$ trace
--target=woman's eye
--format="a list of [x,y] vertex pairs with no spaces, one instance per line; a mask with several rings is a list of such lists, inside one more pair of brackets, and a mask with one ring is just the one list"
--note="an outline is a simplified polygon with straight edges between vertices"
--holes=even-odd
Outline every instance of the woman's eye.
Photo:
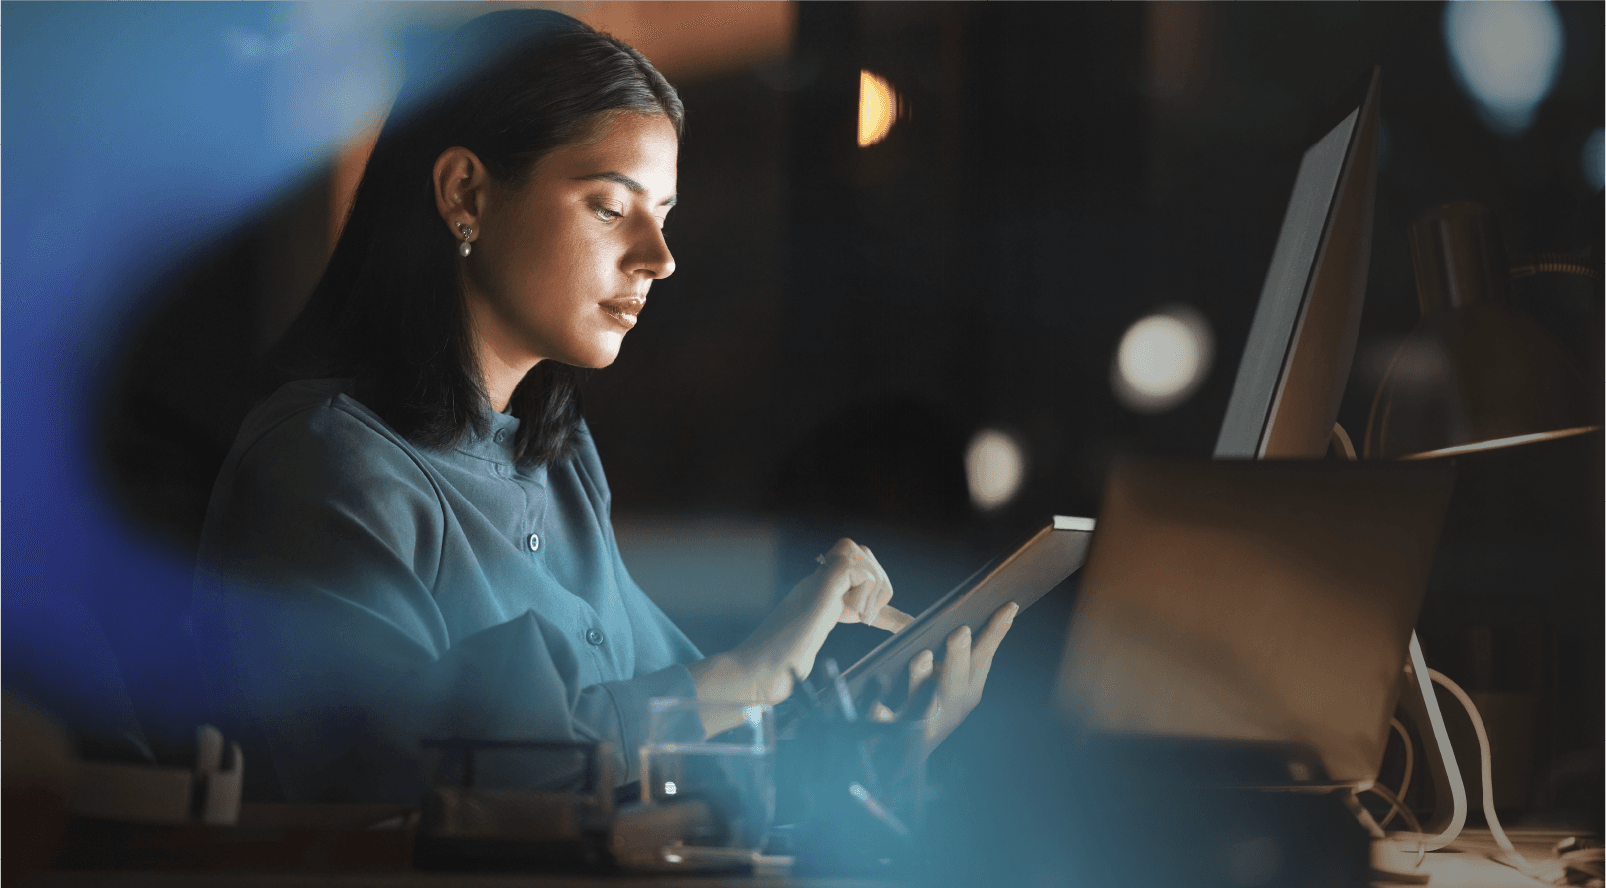
[[597,206],[593,208],[594,214],[603,221],[613,221],[614,219],[621,218],[623,214],[609,208],[601,206]]

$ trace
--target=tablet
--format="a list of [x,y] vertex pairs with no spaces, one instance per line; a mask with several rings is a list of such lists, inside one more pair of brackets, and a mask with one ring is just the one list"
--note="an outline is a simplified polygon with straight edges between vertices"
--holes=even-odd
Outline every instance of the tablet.
[[979,570],[844,672],[842,676],[855,700],[882,675],[887,679],[886,688],[906,685],[908,663],[922,651],[929,649],[940,656],[948,636],[962,625],[970,627],[977,634],[997,610],[1012,601],[1023,611],[1083,566],[1095,523],[1091,518],[1055,516],[1052,521],[1011,552],[986,562]]

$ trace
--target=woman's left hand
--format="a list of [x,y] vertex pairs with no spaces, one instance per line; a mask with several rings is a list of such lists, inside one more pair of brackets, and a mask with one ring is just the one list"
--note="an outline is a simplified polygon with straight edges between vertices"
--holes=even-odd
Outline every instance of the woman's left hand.
[[[957,630],[946,639],[944,663],[935,667],[932,650],[923,651],[909,663],[909,700],[916,700],[919,689],[935,675],[935,692],[923,714],[913,714],[924,719],[926,748],[929,753],[960,725],[980,701],[994,655],[1020,609],[1015,603],[999,608],[973,643],[968,625]],[[879,703],[873,717],[890,721],[896,716]]]

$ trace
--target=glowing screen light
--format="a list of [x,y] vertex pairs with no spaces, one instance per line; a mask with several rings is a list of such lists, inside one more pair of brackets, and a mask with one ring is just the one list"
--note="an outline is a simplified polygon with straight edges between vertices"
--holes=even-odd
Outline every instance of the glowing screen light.
[[1004,431],[993,429],[983,429],[972,438],[965,455],[965,467],[970,495],[973,503],[982,511],[994,511],[1009,502],[1020,489],[1025,473],[1025,458],[1023,449],[1014,437]]
[[1581,161],[1586,180],[1595,191],[1601,191],[1606,185],[1606,132],[1601,128],[1596,128],[1585,141],[1582,152]]
[[860,70],[859,116],[857,142],[860,147],[866,147],[882,141],[888,134],[896,118],[898,109],[898,97],[885,79],[866,70]]
[[1198,312],[1186,306],[1168,307],[1138,320],[1129,327],[1119,344],[1112,370],[1112,386],[1116,395],[1129,408],[1140,413],[1159,413],[1179,405],[1195,391],[1208,372],[1213,358],[1213,337],[1208,324]]
[[1562,28],[1559,16],[1549,0],[1512,0],[1508,2],[1474,2],[1463,0],[1447,4],[1442,24],[1444,37],[1458,81],[1475,101],[1485,122],[1499,133],[1512,136],[1522,133],[1531,124],[1537,107],[1552,88],[1561,62]]

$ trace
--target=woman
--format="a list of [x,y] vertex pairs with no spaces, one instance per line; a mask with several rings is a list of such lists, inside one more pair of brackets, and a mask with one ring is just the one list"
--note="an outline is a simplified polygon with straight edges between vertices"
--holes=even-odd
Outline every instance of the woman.
[[[774,703],[786,697],[837,622],[863,622],[895,632],[909,618],[886,605],[893,589],[870,550],[842,539],[737,650],[704,658],[629,578],[612,535],[607,483],[575,397],[576,372],[611,364],[656,281],[675,269],[661,228],[674,203],[682,108],[674,90],[638,52],[559,13],[519,9],[482,16],[460,29],[403,94],[376,144],[335,253],[310,302],[277,351],[289,381],[248,417],[214,487],[201,549],[196,601],[213,690],[237,730],[260,744],[247,771],[255,795],[310,801],[412,800],[418,795],[420,737],[539,738],[609,743],[621,782],[633,781],[649,697],[664,696]],[[1014,614],[1006,607],[972,645],[967,632],[950,639],[931,710],[929,738],[936,743],[976,704],[991,656]],[[510,769],[479,779],[534,785],[553,775]],[[917,684],[933,674],[930,656],[910,670]],[[265,751],[278,786],[263,779]]]

